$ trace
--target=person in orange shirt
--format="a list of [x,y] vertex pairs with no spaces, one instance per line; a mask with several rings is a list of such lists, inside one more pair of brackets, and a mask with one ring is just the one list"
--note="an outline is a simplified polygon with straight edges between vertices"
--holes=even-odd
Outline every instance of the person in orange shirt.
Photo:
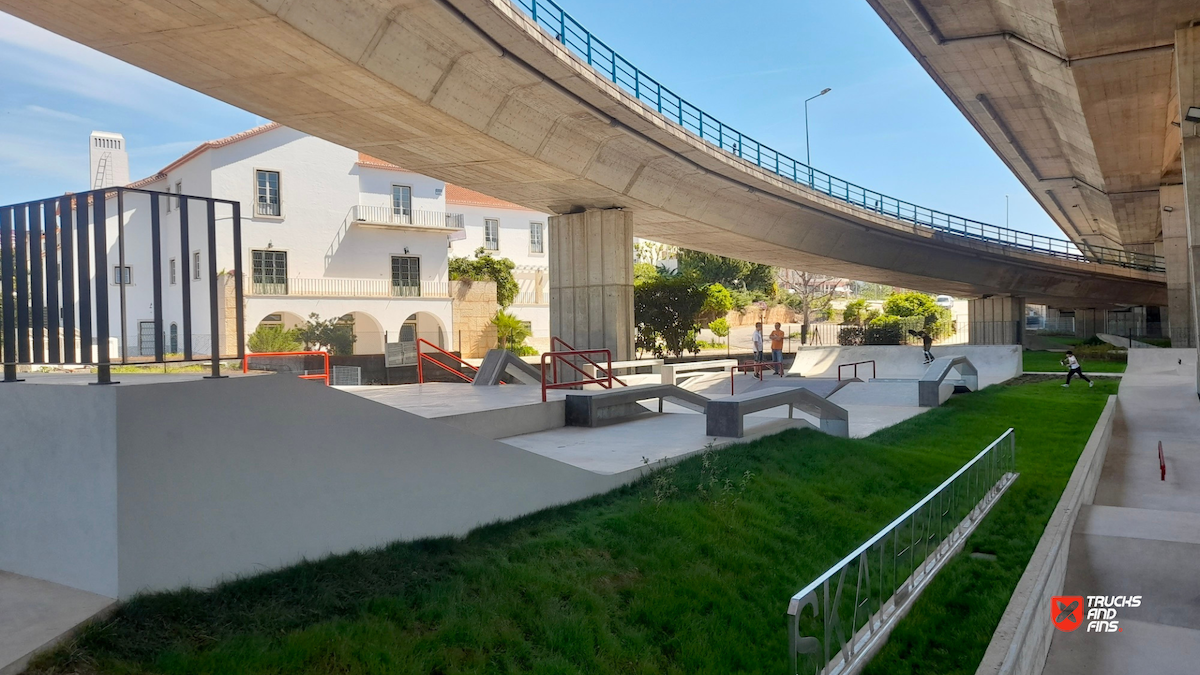
[[771,341],[772,357],[776,374],[780,376],[783,376],[782,365],[782,356],[785,334],[781,329],[781,323],[777,322],[774,325],[774,329],[769,336]]

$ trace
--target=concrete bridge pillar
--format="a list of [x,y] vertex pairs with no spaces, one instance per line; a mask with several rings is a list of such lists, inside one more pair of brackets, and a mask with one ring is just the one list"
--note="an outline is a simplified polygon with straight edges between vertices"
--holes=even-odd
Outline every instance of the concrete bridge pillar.
[[[1186,278],[1191,304],[1191,345],[1200,349],[1200,123],[1186,121],[1188,110],[1200,106],[1200,24],[1176,30],[1175,52],[1178,96],[1181,120],[1184,210],[1186,215]],[[1197,381],[1197,391],[1200,395],[1200,364],[1198,364]],[[1168,281],[1170,293],[1170,260],[1168,259]],[[1168,236],[1164,221],[1164,237]],[[1180,260],[1180,275],[1184,273]]]
[[1105,320],[1104,310],[1086,309],[1075,309],[1075,337],[1087,339],[1093,337],[1099,332],[1103,332]]
[[1025,301],[1024,297],[1002,296],[990,297],[970,300],[968,308],[969,330],[969,343],[973,345],[1002,345],[1023,344],[1025,329]]
[[1188,234],[1188,222],[1184,187],[1180,185],[1160,187],[1161,218],[1163,237],[1163,254],[1165,258],[1168,290],[1168,313],[1169,331],[1167,335],[1171,340],[1173,347],[1195,347],[1193,321],[1193,286],[1191,282],[1190,248]]
[[628,360],[634,357],[633,269],[634,256],[632,212],[610,208],[549,217],[550,326],[552,335],[560,338],[576,349],[610,349],[614,360]]

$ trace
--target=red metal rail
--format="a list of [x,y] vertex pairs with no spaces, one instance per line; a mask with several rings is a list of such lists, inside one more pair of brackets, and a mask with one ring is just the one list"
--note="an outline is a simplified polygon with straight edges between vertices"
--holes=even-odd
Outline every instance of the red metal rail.
[[302,374],[298,376],[301,379],[317,380],[319,379],[323,380],[328,387],[330,383],[330,375],[329,356],[328,352],[314,351],[296,351],[293,352],[247,353],[243,359],[243,373],[248,373],[248,362],[250,358],[263,357],[298,356],[321,356],[324,360],[324,375],[318,375]]
[[[420,337],[416,342],[418,379],[419,383],[424,384],[423,363],[426,359],[439,366],[467,382],[473,382],[474,377],[478,372],[478,368],[469,364],[454,354],[443,349]],[[472,376],[468,377],[460,370],[454,369],[430,355],[420,351],[423,344],[465,366],[472,372]]]
[[[541,358],[542,401],[547,402],[547,390],[552,389],[572,388],[588,384],[598,384],[607,389],[612,389],[614,382],[620,382],[612,375],[611,360],[611,352],[607,349],[596,349],[592,350],[577,350],[542,353]],[[555,379],[551,382],[547,382],[547,359],[554,364],[561,360],[588,377],[584,379],[561,383],[557,381],[557,368],[555,364],[552,375]],[[579,356],[596,366],[598,374],[601,370],[605,373],[605,377],[592,377],[577,367],[565,357]],[[590,355],[603,355],[610,367],[602,368],[586,356]]]
[[863,361],[838,365],[838,381],[842,381],[842,369],[846,367],[854,367],[853,377],[857,378],[857,365],[872,364],[872,379],[876,379],[876,364],[875,360]]
[[1159,441],[1158,446],[1158,454],[1160,465],[1161,481],[1165,481],[1166,472],[1165,459],[1163,448],[1162,441]]
[[[748,372],[754,372],[756,377],[760,380],[764,379],[761,371],[769,369],[775,371],[777,363],[772,362],[756,362],[754,363],[746,363],[733,366],[730,371],[731,375],[731,397],[735,392],[735,375],[737,371]],[[781,372],[777,372],[781,378],[783,375]]]
[[[603,372],[611,376],[613,381],[623,386],[629,385],[612,374],[611,369],[611,354],[608,362],[610,367],[604,368],[584,354],[597,352],[601,350],[577,350],[560,338],[552,335],[550,346],[550,353],[565,355],[569,352],[574,352],[595,369],[597,374]],[[553,382],[558,383],[557,364],[559,360],[572,368],[579,374],[591,379],[596,376],[585,371],[571,361],[564,358],[552,360],[553,376]],[[556,346],[561,346],[562,350],[556,350]]]

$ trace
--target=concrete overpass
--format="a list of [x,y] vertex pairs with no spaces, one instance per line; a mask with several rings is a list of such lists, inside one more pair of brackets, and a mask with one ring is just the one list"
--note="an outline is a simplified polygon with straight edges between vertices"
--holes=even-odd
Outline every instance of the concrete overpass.
[[1175,346],[1199,345],[1196,321],[1196,264],[1200,241],[1200,115],[1187,115],[1200,101],[1200,8],[1194,0],[1123,0],[1119,2],[1065,2],[1061,0],[867,0],[1072,240],[1164,255],[1168,267],[1170,335]]
[[813,170],[705,115],[631,65],[545,0],[350,0],[333,5],[315,0],[0,0],[0,9],[241,108],[397,164],[523,205],[563,215],[551,219],[551,304],[553,330],[578,346],[608,346],[624,357],[632,350],[632,235],[775,265],[909,287],[986,298],[972,304],[973,314],[1020,321],[1024,299],[1067,307],[1165,304],[1166,290],[1161,259],[1144,252],[1046,239],[989,226],[887,197]]

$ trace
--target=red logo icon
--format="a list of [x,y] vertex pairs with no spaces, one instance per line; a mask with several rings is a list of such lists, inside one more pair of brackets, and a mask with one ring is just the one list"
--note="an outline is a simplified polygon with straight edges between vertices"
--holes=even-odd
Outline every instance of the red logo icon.
[[1053,596],[1051,604],[1051,616],[1053,625],[1059,630],[1067,632],[1073,631],[1082,625],[1084,606],[1083,596]]

